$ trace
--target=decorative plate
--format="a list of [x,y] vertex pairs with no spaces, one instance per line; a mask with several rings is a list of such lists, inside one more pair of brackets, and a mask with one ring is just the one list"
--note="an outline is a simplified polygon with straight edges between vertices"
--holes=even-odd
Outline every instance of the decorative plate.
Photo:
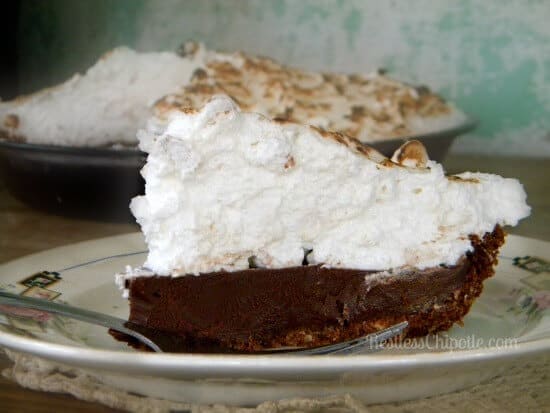
[[[105,329],[57,316],[36,312],[30,317],[3,307],[0,312],[0,346],[84,370],[103,382],[132,392],[175,400],[200,403],[223,403],[249,405],[268,400],[299,396],[313,397],[331,394],[351,393],[370,404],[423,397],[461,389],[497,375],[511,366],[550,349],[550,243],[517,236],[509,236],[500,256],[496,275],[485,283],[484,291],[464,321],[464,327],[455,326],[448,332],[426,338],[411,340],[374,354],[346,356],[246,355],[217,355],[140,353],[113,339]],[[124,318],[128,316],[128,305],[114,284],[114,273],[122,271],[126,265],[136,266],[143,263],[146,253],[141,234],[128,234],[63,247],[25,257],[0,266],[0,288],[19,294],[59,301]]]

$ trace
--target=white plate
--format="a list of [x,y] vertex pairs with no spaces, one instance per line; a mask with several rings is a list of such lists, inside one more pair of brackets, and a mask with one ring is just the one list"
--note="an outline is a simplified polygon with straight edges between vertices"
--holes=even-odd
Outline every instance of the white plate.
[[[465,319],[463,327],[455,326],[449,332],[433,337],[411,341],[405,347],[388,349],[371,355],[315,357],[308,356],[200,355],[139,353],[111,338],[104,329],[60,317],[32,320],[0,314],[0,345],[69,366],[81,368],[108,384],[146,395],[190,402],[207,403],[254,404],[265,400],[299,396],[312,397],[348,392],[371,403],[404,400],[452,391],[472,385],[498,374],[507,368],[539,353],[550,352],[550,243],[516,236],[509,236],[501,254],[496,276],[485,282],[485,290]],[[28,256],[0,266],[0,288],[22,294],[46,297],[78,306],[126,318],[128,314],[127,302],[121,297],[113,282],[113,274],[124,269],[125,265],[140,265],[145,259],[145,246],[140,234],[129,234],[76,244]]]

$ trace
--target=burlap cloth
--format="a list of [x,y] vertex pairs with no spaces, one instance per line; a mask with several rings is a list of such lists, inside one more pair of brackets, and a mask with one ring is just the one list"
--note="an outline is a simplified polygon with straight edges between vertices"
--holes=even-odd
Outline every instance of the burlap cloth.
[[540,357],[530,359],[529,363],[516,366],[510,369],[507,374],[459,392],[419,400],[379,405],[366,405],[350,395],[330,397],[319,399],[290,399],[264,402],[255,407],[248,408],[219,405],[198,405],[144,397],[126,392],[107,386],[80,370],[56,365],[50,362],[27,355],[6,351],[9,357],[14,361],[14,365],[3,372],[4,376],[13,380],[25,387],[36,390],[69,394],[79,399],[99,403],[113,408],[135,412],[145,412],[241,413],[325,412],[330,413],[420,412],[425,413],[446,411],[483,412],[550,412],[550,354]]

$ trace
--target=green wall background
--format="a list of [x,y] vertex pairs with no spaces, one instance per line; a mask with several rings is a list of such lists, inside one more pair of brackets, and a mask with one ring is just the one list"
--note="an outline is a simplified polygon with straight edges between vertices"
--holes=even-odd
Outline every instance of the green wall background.
[[416,0],[371,1],[351,0],[224,0],[27,0],[22,3],[20,15],[20,88],[25,93],[60,82],[75,72],[85,70],[105,51],[119,45],[127,45],[140,50],[174,50],[186,39],[202,40],[211,48],[228,51],[241,50],[270,56],[294,66],[345,72],[368,71],[383,67],[399,79],[428,85],[482,122],[475,132],[458,139],[453,151],[550,156],[550,0]]

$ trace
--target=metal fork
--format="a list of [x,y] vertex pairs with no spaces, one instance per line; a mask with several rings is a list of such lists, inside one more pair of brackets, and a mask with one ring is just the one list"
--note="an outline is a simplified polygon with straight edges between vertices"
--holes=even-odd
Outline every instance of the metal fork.
[[[176,335],[132,323],[123,319],[81,308],[36,298],[21,296],[0,290],[0,304],[7,306],[19,307],[42,311],[63,316],[93,324],[103,326],[132,337],[155,352],[172,352],[181,345],[182,338]],[[408,323],[404,321],[387,328],[359,338],[324,346],[312,348],[293,348],[271,349],[261,352],[263,354],[287,354],[310,355],[345,354],[366,353],[381,350],[384,342],[401,334],[407,328]],[[0,306],[0,312],[10,313],[14,311],[8,307]],[[33,316],[19,313],[18,316]]]

